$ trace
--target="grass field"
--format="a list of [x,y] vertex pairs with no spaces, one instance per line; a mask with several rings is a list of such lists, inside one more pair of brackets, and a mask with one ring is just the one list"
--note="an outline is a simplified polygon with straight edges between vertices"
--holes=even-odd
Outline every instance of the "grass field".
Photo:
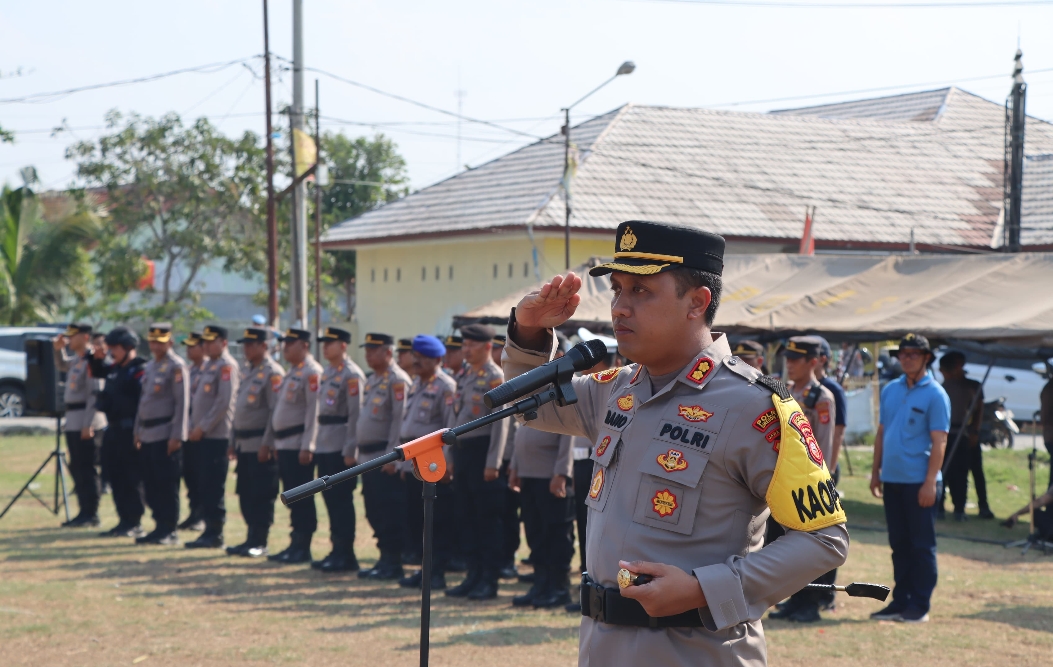
[[[59,521],[34,500],[23,498],[0,523],[0,664],[44,666],[159,665],[416,665],[419,597],[394,586],[360,582],[354,575],[324,576],[304,566],[288,567],[171,547],[137,547],[127,541],[97,538],[94,531],[58,529]],[[965,524],[940,523],[940,577],[930,624],[917,626],[870,622],[866,617],[880,605],[873,601],[847,598],[821,623],[807,626],[765,621],[771,665],[1046,665],[1053,652],[1053,557],[955,538],[951,536],[1007,541],[1025,536],[1025,528],[1009,530],[975,519]],[[480,605],[452,600],[439,594],[433,604],[432,661],[434,665],[573,665],[577,657],[577,618],[563,613],[512,610],[509,597],[526,589],[521,585],[506,585],[498,600]],[[856,476],[841,478],[854,543],[840,579],[892,583],[881,508],[866,490],[870,454],[856,449],[851,454]],[[993,510],[1001,518],[1027,501],[1026,453],[999,451],[985,456]],[[53,441],[48,438],[11,437],[0,439],[0,500],[4,505],[45,457]],[[228,543],[240,542],[245,531],[234,495],[228,495]],[[356,549],[365,565],[377,557],[367,523],[360,521]],[[288,512],[279,506],[270,546],[281,550],[287,542]],[[329,552],[324,507],[319,501],[320,528],[312,545],[317,558]],[[115,524],[111,498],[103,498],[104,528]],[[52,476],[41,476],[39,493],[51,492]],[[1048,479],[1048,457],[1043,454],[1039,479]]]

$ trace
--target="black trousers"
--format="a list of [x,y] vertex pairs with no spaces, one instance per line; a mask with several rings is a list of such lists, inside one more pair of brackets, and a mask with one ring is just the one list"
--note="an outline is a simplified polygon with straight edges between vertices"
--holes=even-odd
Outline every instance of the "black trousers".
[[65,433],[69,455],[69,468],[74,484],[74,492],[78,499],[79,515],[89,517],[97,515],[101,490],[100,476],[97,469],[99,453],[95,438],[82,439],[80,431],[67,431]]
[[456,503],[457,521],[461,535],[461,542],[469,571],[480,571],[486,577],[496,579],[502,566],[505,552],[502,522],[505,510],[506,484],[500,477],[490,482],[483,480],[489,444],[489,436],[461,440],[454,449],[455,472],[453,481]]
[[586,544],[588,509],[585,501],[592,478],[594,463],[591,459],[574,460],[573,472],[574,500],[578,541],[580,571],[586,571]]
[[381,553],[381,559],[385,559],[393,563],[399,563],[404,545],[406,512],[406,493],[403,481],[398,474],[389,475],[380,468],[362,475],[363,491],[366,517],[373,529],[378,548]]
[[520,514],[520,494],[511,490],[508,485],[508,475],[510,461],[504,461],[500,469],[500,478],[505,490],[505,505],[502,517],[502,542],[503,548],[502,565],[510,564],[515,565],[515,557],[521,543]]
[[227,454],[229,443],[228,439],[203,439],[197,442],[188,443],[188,447],[197,447],[195,454],[197,470],[197,484],[200,501],[201,518],[205,520],[208,529],[222,529],[226,517],[225,498],[225,486],[229,465]]
[[[277,450],[278,468],[283,492],[311,481],[314,477],[314,464],[301,465],[299,461],[300,450]],[[309,537],[317,530],[317,518],[315,502],[313,496],[293,503],[289,506],[292,532]]]
[[[329,518],[331,540],[334,551],[340,551],[349,555],[354,553],[353,549],[356,529],[356,517],[353,493],[357,485],[357,477],[322,492]],[[314,454],[319,477],[337,474],[347,469],[343,455],[339,452]]]
[[[958,447],[947,469],[947,476],[945,487],[950,494],[955,512],[964,512],[967,499],[968,476],[971,471],[978,500],[978,505],[981,510],[988,509],[988,503],[985,478],[982,459],[982,450],[980,446],[971,447],[967,440],[967,435],[963,435]],[[948,448],[952,445],[957,434],[953,432],[948,435]],[[939,506],[943,508],[943,497],[941,497]]]
[[101,451],[101,461],[104,474],[108,480],[120,523],[125,526],[138,526],[144,511],[143,485],[140,474],[139,453],[135,448],[133,429],[111,426],[104,433]]
[[141,443],[140,456],[140,474],[142,478],[146,502],[151,509],[158,529],[170,532],[176,528],[179,512],[179,492],[182,456],[182,450],[177,450],[169,455],[167,451],[168,444],[167,440]]
[[522,478],[519,495],[523,522],[535,570],[545,569],[554,577],[567,575],[574,550],[573,527],[575,516],[575,498],[572,489],[568,489],[567,498],[558,498],[549,491],[550,478]]
[[[1053,440],[1044,440],[1044,445],[1047,451],[1053,459]],[[1053,464],[1050,467],[1050,473],[1049,486],[1053,486]]]
[[278,461],[273,457],[263,464],[259,461],[257,452],[240,452],[237,459],[237,480],[235,490],[239,497],[239,506],[245,522],[252,529],[265,532],[273,525],[275,503],[279,490],[279,482]]
[[199,467],[197,462],[199,450],[195,447],[198,443],[184,442],[182,447],[183,465],[183,483],[185,484],[189,506],[190,516],[199,519],[201,515],[201,507],[200,494],[198,490],[198,483]]
[[[448,564],[455,539],[456,524],[454,491],[452,483],[437,483],[436,488],[436,497],[434,506],[433,555],[433,567],[436,572],[442,572]],[[404,481],[407,512],[408,538],[406,544],[407,550],[423,554],[423,483],[408,472]]]

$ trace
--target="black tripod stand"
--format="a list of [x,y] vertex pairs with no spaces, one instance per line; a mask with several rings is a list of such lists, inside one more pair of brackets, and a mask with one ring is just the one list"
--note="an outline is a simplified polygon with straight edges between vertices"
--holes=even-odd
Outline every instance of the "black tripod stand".
[[1033,416],[1032,423],[1032,431],[1033,447],[1028,456],[1028,462],[1030,481],[1030,496],[1029,533],[1026,538],[1006,544],[1005,548],[1023,547],[1021,555],[1026,554],[1033,546],[1042,547],[1044,555],[1053,547],[1053,543],[1043,539],[1043,535],[1036,529],[1035,517],[1036,485],[1037,441],[1037,425],[1040,419],[1040,412],[1036,411]]
[[420,667],[427,667],[430,647],[430,609],[434,516],[434,503],[436,496],[436,483],[444,477],[447,465],[442,452],[443,445],[455,445],[459,436],[512,416],[522,414],[529,420],[536,418],[536,409],[545,404],[557,400],[561,406],[577,402],[569,381],[557,383],[555,387],[473,421],[457,427],[436,432],[402,445],[390,453],[334,475],[319,478],[281,494],[282,503],[287,505],[330,488],[338,484],[393,462],[412,460],[415,475],[424,482],[422,491],[423,509],[423,524],[422,593],[420,631]]
[[[61,437],[62,431],[61,427],[62,415],[56,412],[55,435],[55,447],[45,460],[0,514],[0,520],[22,495],[27,492],[36,499],[46,508],[57,516],[59,512],[59,491],[61,486],[62,507],[65,511],[66,522],[70,520],[69,506],[65,475],[68,470],[68,464],[65,458],[65,454],[61,448]],[[34,481],[53,459],[55,460],[55,473],[53,503],[53,508],[30,488]]]

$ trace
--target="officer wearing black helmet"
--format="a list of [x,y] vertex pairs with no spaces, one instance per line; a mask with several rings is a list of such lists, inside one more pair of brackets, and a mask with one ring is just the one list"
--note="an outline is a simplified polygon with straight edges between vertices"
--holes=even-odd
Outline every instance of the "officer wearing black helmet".
[[144,511],[142,484],[138,467],[138,453],[135,440],[135,424],[141,393],[141,380],[145,371],[146,360],[137,356],[136,351],[139,341],[138,335],[128,327],[120,326],[107,333],[105,341],[114,363],[105,362],[106,349],[96,348],[91,363],[91,372],[94,377],[107,379],[97,401],[98,410],[105,413],[109,425],[104,434],[101,453],[103,474],[109,481],[119,520],[118,525],[101,535],[115,537],[140,537],[144,534],[139,524]]

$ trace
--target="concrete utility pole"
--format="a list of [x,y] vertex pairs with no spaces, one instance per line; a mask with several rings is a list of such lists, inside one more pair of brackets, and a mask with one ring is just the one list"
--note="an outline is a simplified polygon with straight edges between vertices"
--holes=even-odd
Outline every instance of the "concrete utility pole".
[[1004,210],[1005,250],[1016,253],[1021,251],[1022,201],[1022,188],[1024,157],[1026,88],[1022,73],[1022,51],[1018,48],[1015,57],[1012,89],[1006,105],[1006,143],[1004,173]]
[[266,215],[267,247],[268,314],[268,325],[277,328],[279,319],[279,307],[277,269],[277,232],[274,184],[274,152],[273,141],[270,63],[269,41],[268,4],[267,0],[263,0],[263,15],[265,58],[264,57],[265,102],[267,202]]
[[[291,302],[292,318],[296,327],[307,328],[307,308],[306,183],[302,181],[294,187],[292,194],[292,246],[293,250],[291,265]],[[292,130],[304,130],[303,33],[303,0],[293,0],[293,100],[290,112]],[[295,149],[293,149],[293,178],[296,179]],[[290,141],[295,145],[295,134],[291,132]]]

